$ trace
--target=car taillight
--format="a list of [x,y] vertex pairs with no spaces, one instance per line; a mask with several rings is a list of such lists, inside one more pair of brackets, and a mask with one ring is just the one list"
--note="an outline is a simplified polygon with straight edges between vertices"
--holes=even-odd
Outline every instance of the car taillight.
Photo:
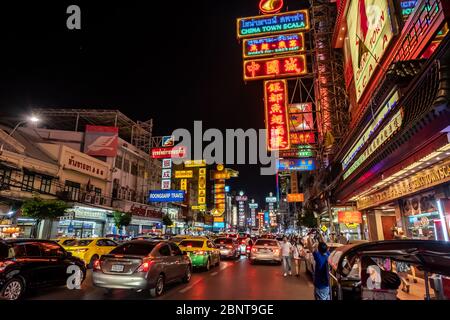
[[279,249],[275,249],[273,252],[276,254],[280,253],[279,252]]
[[6,268],[8,266],[14,264],[14,261],[3,261],[5,262],[0,262],[0,272],[3,272]]
[[257,252],[257,248],[252,248],[252,252]]
[[152,263],[153,262],[149,261],[142,263],[137,270],[137,272],[148,272]]
[[227,248],[232,249],[234,247],[231,245],[227,245]]
[[95,270],[101,270],[100,261],[99,259],[98,259],[94,261],[93,268]]
[[249,246],[246,246],[246,249],[249,250],[251,249],[251,246],[247,245]]

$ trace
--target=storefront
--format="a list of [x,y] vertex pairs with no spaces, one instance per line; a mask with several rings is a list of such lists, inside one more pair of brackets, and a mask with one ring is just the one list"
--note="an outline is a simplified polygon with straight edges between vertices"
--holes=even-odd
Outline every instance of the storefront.
[[[161,208],[157,208],[152,206],[141,204],[134,202],[124,200],[114,201],[114,207],[118,210],[132,215],[132,219],[130,225],[126,227],[126,234],[132,236],[136,236],[140,234],[151,233],[162,233],[162,214]],[[118,231],[113,225],[112,232],[110,232],[114,234],[119,232]]]
[[112,211],[98,208],[79,206],[75,206],[68,210],[65,216],[61,217],[59,222],[57,224],[56,236],[59,237],[65,236],[70,237],[78,237],[82,238],[91,237],[101,237],[108,233],[109,229],[108,222],[108,215],[112,216]]

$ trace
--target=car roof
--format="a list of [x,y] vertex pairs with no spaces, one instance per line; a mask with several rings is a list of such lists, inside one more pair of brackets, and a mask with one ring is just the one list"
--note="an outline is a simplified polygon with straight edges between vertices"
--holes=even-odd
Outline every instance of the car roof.
[[42,243],[49,242],[56,242],[53,240],[42,239],[24,238],[17,238],[15,239],[8,239],[0,240],[0,242],[3,242],[9,244],[19,243],[28,242],[44,242]]
[[188,238],[183,240],[183,241],[187,240],[188,241],[208,241],[209,239],[201,237],[192,237]]

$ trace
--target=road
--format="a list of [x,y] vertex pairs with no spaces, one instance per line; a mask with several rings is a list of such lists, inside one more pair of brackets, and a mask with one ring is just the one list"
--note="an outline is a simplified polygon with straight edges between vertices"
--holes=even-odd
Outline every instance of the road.
[[[242,257],[236,261],[223,260],[220,265],[207,272],[203,271],[196,271],[193,275],[191,281],[187,284],[178,283],[168,286],[163,296],[156,298],[163,300],[237,300],[241,299],[246,300],[313,300],[313,287],[310,276],[304,272],[304,265],[299,277],[291,276],[283,277],[283,266],[262,264],[250,265],[246,257]],[[36,300],[134,300],[151,299],[146,291],[141,293],[125,290],[116,290],[110,295],[106,294],[104,289],[97,288],[92,285],[91,274],[89,269],[87,277],[80,290],[69,290],[64,287],[56,288],[41,289],[37,292],[29,294],[26,298]]]

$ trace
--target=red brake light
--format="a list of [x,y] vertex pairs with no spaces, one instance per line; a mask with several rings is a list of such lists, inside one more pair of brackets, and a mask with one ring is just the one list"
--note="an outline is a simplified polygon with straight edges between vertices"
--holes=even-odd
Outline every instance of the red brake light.
[[145,263],[141,264],[137,270],[137,272],[148,272],[152,263],[153,262],[143,262]]
[[99,259],[98,259],[94,261],[93,268],[95,270],[101,270],[100,261]]
[[251,248],[250,244],[249,246],[248,244],[246,248],[248,249],[246,250],[248,250],[252,249]]
[[227,245],[227,248],[232,249],[234,247],[231,245]]

